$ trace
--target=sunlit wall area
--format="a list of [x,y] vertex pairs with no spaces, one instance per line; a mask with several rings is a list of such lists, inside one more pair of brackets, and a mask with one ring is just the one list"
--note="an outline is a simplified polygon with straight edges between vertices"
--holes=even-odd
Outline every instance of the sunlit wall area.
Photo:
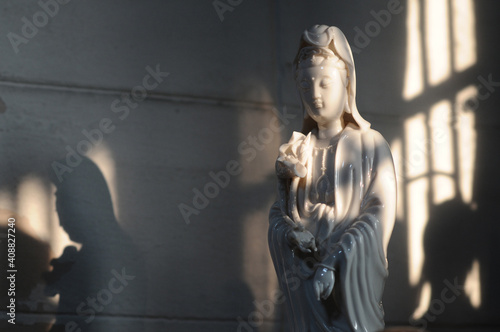
[[422,32],[420,28],[422,19],[420,1],[418,0],[408,0],[407,9],[406,30],[407,42],[406,53],[405,76],[403,88],[403,98],[407,100],[414,98],[422,93],[424,84],[423,77]]
[[[443,290],[443,280],[454,279],[465,283],[472,311],[481,307],[481,294],[486,291],[481,283],[480,270],[481,259],[476,258],[462,265],[471,264],[466,268],[461,268],[452,257],[459,254],[454,248],[458,237],[466,236],[463,223],[470,224],[475,220],[468,220],[477,208],[474,196],[477,136],[475,119],[478,109],[477,96],[477,78],[469,73],[478,67],[477,60],[476,23],[475,4],[473,0],[447,1],[427,1],[409,0],[407,8],[407,47],[406,68],[401,95],[410,114],[404,121],[402,139],[406,153],[403,171],[403,185],[407,209],[405,213],[407,225],[408,247],[408,283],[417,292],[411,321],[428,324],[435,322],[435,301],[439,300]],[[467,312],[467,305],[459,306],[450,302],[448,311]],[[443,225],[449,225],[449,238],[435,238],[443,234]],[[446,322],[451,316],[444,315],[437,322]],[[462,259],[475,256],[471,253]]]

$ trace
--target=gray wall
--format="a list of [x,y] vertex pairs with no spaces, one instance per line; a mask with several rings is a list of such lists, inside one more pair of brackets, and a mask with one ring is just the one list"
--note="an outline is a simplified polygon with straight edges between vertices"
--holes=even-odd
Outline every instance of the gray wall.
[[[5,312],[0,323],[15,331],[44,331],[77,325],[85,331],[280,331],[285,326],[281,308],[274,298],[277,282],[267,246],[267,214],[275,196],[274,162],[278,148],[301,124],[301,112],[290,68],[302,30],[314,24],[336,25],[343,30],[355,51],[359,111],[392,145],[399,158],[400,209],[388,253],[390,272],[384,299],[387,325],[427,325],[431,331],[500,331],[497,299],[500,295],[496,209],[499,182],[495,176],[500,157],[495,151],[500,123],[496,107],[499,96],[497,84],[485,88],[483,79],[499,80],[497,47],[498,6],[493,0],[473,2],[476,61],[463,71],[453,70],[442,84],[432,85],[423,73],[424,89],[417,98],[403,98],[407,61],[408,1],[402,1],[383,28],[373,16],[395,1],[231,1],[230,9],[219,15],[211,1],[74,0],[61,4],[51,0],[53,16],[44,15],[38,1],[10,0],[0,4],[0,156],[0,234],[7,234],[7,218],[16,217],[17,312],[15,328],[7,323]],[[414,179],[410,177],[412,142],[408,120],[423,113],[425,129],[433,129],[428,110],[441,100],[449,100],[455,109],[464,109],[475,117],[475,154],[459,159],[459,147],[453,146],[453,171],[446,175],[456,191],[437,203],[431,182],[439,172],[432,168],[431,151],[435,143],[424,136],[422,155],[429,167],[421,176],[429,186],[416,198],[409,195]],[[423,255],[417,278],[411,282],[410,257],[416,253],[408,244],[416,221],[409,222],[412,203],[421,198],[426,206],[417,242]],[[469,161],[473,166],[473,200],[465,202],[458,192],[460,171]],[[479,85],[482,98],[471,98],[465,108],[454,100],[458,90]],[[442,301],[449,282],[463,285],[469,276],[469,284],[451,301]],[[69,151],[87,148],[90,160],[67,156]],[[65,247],[75,245],[81,251],[73,257],[68,249],[62,259],[50,266],[50,260],[62,256]],[[457,143],[456,113],[448,125],[451,141]],[[54,165],[69,166],[61,183],[55,175]],[[6,301],[5,267],[1,267],[2,309]],[[68,207],[66,215],[56,214],[56,187],[60,204]],[[196,199],[196,190],[209,190],[210,199]],[[131,278],[117,291],[123,269]],[[97,297],[102,305],[92,310],[87,298]],[[85,145],[85,132],[92,132],[97,142]],[[163,72],[157,82],[145,75],[156,70]],[[359,32],[371,27],[375,29],[363,40]],[[132,91],[140,101],[122,101]],[[285,124],[282,130],[272,130],[275,120]],[[214,186],[214,173],[226,182]],[[411,318],[420,303],[424,303],[419,315]],[[5,236],[1,238],[2,251],[7,252]],[[447,6],[464,1],[443,1]],[[418,28],[425,32],[425,18]],[[430,61],[423,55],[424,69]],[[29,28],[34,19],[38,27]]]

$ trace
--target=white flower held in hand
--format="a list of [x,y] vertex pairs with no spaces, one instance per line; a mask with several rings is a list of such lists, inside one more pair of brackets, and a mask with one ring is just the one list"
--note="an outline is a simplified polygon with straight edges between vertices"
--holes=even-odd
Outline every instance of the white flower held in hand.
[[301,178],[305,177],[307,174],[306,162],[310,152],[310,144],[311,132],[306,136],[301,133],[294,131],[291,138],[289,142],[280,146],[279,151],[279,156],[277,160],[282,163],[288,168],[293,171],[295,175]]

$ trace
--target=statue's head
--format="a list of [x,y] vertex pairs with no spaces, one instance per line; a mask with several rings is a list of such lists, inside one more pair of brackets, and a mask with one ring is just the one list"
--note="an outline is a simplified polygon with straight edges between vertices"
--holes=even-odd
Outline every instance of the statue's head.
[[344,127],[350,124],[362,129],[370,128],[370,124],[360,116],[355,103],[355,70],[351,50],[343,33],[337,28],[324,25],[315,25],[303,33],[297,55],[294,62],[295,77],[304,108],[304,121],[303,132],[307,133],[319,124],[340,119]]
[[301,48],[298,58],[296,74],[296,80],[298,88],[304,107],[305,114],[311,118],[317,123],[322,124],[327,124],[336,121],[341,120],[345,112],[350,113],[347,96],[347,84],[348,82],[347,71],[345,63],[329,49],[312,46]]

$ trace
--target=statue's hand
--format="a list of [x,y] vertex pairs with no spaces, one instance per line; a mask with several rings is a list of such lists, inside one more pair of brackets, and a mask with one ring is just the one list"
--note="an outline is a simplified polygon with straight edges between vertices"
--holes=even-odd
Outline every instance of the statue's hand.
[[333,290],[335,279],[334,271],[330,269],[321,266],[317,268],[316,273],[314,277],[314,290],[318,301],[321,299],[325,300],[329,297]]
[[293,157],[287,156],[285,157],[279,157],[276,164],[276,170],[278,174],[281,174],[288,178],[297,177],[304,178],[307,174],[307,168],[299,161]]
[[307,174],[307,170],[306,168],[301,162],[294,158],[289,158],[291,159],[284,159],[283,164],[293,171],[294,175],[301,178],[305,177]]
[[287,239],[289,243],[298,248],[303,252],[308,253],[312,251],[317,251],[317,249],[314,236],[307,230],[299,230],[291,229],[287,234]]

